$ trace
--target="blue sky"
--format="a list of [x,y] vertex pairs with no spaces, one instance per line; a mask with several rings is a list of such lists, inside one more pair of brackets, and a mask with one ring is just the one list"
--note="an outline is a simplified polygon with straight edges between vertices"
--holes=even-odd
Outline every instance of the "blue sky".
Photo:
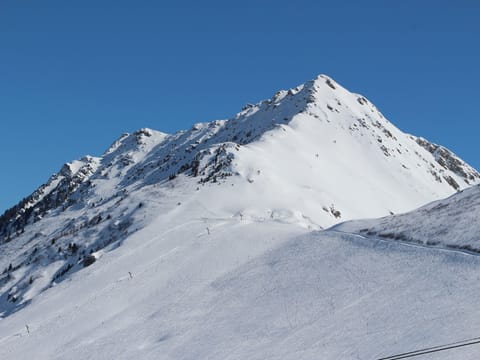
[[99,155],[122,133],[144,127],[170,132],[186,128],[196,122],[230,117],[246,103],[268,98],[277,90],[296,86],[324,72],[352,91],[364,93],[397,127],[451,148],[475,167],[480,168],[476,141],[480,132],[478,103],[480,76],[480,3],[474,0],[376,1],[220,1],[62,1],[27,1],[1,0],[0,5],[0,148],[2,163],[0,182],[0,212],[30,193],[66,162],[87,154]]

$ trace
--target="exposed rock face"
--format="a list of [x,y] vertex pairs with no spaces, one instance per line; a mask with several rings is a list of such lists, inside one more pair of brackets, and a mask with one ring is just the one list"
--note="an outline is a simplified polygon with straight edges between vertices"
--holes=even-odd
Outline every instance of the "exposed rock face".
[[[452,152],[443,146],[432,143],[421,137],[413,137],[417,143],[430,152],[434,157],[438,164],[439,164],[445,169],[451,171],[463,179],[466,184],[472,184],[476,182],[480,179],[480,174],[473,168],[467,164]],[[445,179],[457,190],[459,189],[459,185],[450,177],[447,178],[450,180]]]
[[48,182],[40,187],[33,193],[18,204],[4,213],[0,218],[0,238],[4,241],[8,241],[17,234],[23,233],[26,226],[42,219],[48,212],[61,206],[65,208],[73,204],[75,200],[71,195],[85,182],[88,187],[88,179],[96,170],[98,166],[98,159],[86,156],[80,160],[65,164],[58,173],[53,175]]

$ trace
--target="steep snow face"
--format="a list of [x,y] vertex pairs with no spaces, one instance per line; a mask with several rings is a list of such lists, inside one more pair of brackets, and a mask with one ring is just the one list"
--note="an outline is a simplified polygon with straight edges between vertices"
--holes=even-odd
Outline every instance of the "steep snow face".
[[414,211],[403,214],[372,220],[361,220],[344,223],[334,227],[335,230],[361,234],[375,237],[419,244],[466,251],[480,253],[480,224],[478,220],[480,216],[480,186],[476,185],[460,192],[446,199],[433,202]]
[[[479,181],[479,174],[446,149],[443,157],[419,144],[416,138],[403,133],[384,118],[380,112],[364,97],[349,92],[326,76],[320,76],[314,80],[292,90],[277,93],[272,99],[255,105],[249,105],[233,119],[221,124],[215,138],[221,138],[224,143],[216,148],[213,165],[211,156],[203,158],[204,151],[198,158],[203,159],[195,169],[194,174],[198,174],[202,181],[218,181],[234,185],[234,189],[224,187],[215,191],[222,194],[223,207],[231,209],[236,213],[258,218],[273,217],[275,213],[287,209],[296,213],[314,228],[329,226],[341,220],[363,217],[375,217],[409,210],[435,199],[442,198]],[[242,198],[231,193],[242,193]],[[236,175],[234,179],[228,178],[231,174]]]
[[197,219],[234,219],[254,222],[268,220],[297,225],[304,229],[320,229],[348,219],[380,216],[409,210],[479,182],[479,174],[449,151],[404,133],[394,126],[364,97],[349,92],[327,76],[322,75],[293,89],[276,93],[272,98],[253,105],[247,105],[231,119],[195,124],[191,129],[170,135],[148,129],[122,135],[100,158],[87,157],[66,165],[37,191],[0,217],[0,270],[4,269],[0,279],[0,308],[5,316],[23,307],[39,293],[60,282],[76,271],[90,264],[107,251],[117,247],[137,231],[174,213],[184,223]]

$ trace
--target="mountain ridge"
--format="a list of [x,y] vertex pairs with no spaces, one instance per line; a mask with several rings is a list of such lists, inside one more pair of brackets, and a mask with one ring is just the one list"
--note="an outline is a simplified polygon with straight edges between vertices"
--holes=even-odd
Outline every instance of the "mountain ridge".
[[[329,122],[328,112],[340,112],[337,108],[342,105],[338,96],[325,100],[325,89],[334,91],[347,92],[332,79],[323,74],[304,84],[288,90],[279,91],[270,99],[261,101],[254,105],[248,103],[240,112],[230,119],[196,124],[189,130],[183,130],[171,135],[148,129],[141,129],[131,134],[125,133],[110,146],[100,158],[86,157],[64,165],[60,171],[52,176],[47,183],[43,185],[20,203],[9,209],[0,217],[0,236],[5,236],[6,228],[5,223],[6,219],[11,220],[13,212],[16,216],[21,212],[36,204],[43,193],[48,193],[52,186],[56,192],[55,180],[61,177],[69,179],[78,186],[81,182],[95,173],[94,162],[99,164],[102,158],[106,163],[119,149],[141,146],[143,141],[155,133],[156,145],[160,146],[166,142],[172,145],[168,154],[158,154],[157,157],[163,157],[162,162],[167,162],[166,171],[171,167],[173,168],[167,177],[173,177],[180,173],[190,171],[193,176],[198,176],[199,159],[205,157],[205,152],[217,152],[214,162],[215,168],[200,181],[216,180],[216,174],[224,177],[230,174],[220,172],[220,167],[228,167],[231,161],[231,155],[235,148],[254,142],[270,131],[288,124],[299,114],[307,113],[316,118],[322,115]],[[456,191],[480,179],[480,174],[449,150],[441,146],[429,142],[423,138],[410,135],[411,139],[433,155],[440,169],[452,171],[465,182],[459,184],[459,179],[449,175],[441,176],[436,169],[431,169],[432,176],[439,182],[447,181]],[[278,108],[288,97],[296,97],[293,106],[288,106],[281,110],[268,113],[268,120],[260,119],[254,114]],[[71,164],[84,162],[88,159],[83,176],[79,175],[82,179],[74,179],[74,174],[68,174]],[[362,95],[352,94],[360,105],[368,107],[370,112],[377,113],[381,120],[385,117]],[[197,152],[189,162],[182,159],[175,159],[168,164],[171,157],[182,151],[188,153]],[[386,126],[377,121],[372,124],[388,138],[397,139]],[[356,130],[360,127],[366,127],[368,119],[360,116],[350,123],[351,129]],[[388,149],[378,136],[379,146],[386,156],[391,156],[392,149]],[[127,155],[122,158],[122,163],[125,167],[136,161]],[[68,195],[76,190],[76,185],[68,187]],[[222,158],[222,162],[217,165],[215,161]],[[16,225],[16,231],[21,230]],[[320,98],[321,105],[317,106]],[[179,146],[174,146],[183,141]]]

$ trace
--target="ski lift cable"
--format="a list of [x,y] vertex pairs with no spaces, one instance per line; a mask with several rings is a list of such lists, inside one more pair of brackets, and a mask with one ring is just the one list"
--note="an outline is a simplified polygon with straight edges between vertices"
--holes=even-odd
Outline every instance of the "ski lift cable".
[[480,337],[459,341],[453,343],[431,347],[417,350],[403,353],[389,356],[377,359],[378,360],[396,360],[410,358],[431,353],[439,352],[462,347],[469,346],[477,344],[480,344]]

